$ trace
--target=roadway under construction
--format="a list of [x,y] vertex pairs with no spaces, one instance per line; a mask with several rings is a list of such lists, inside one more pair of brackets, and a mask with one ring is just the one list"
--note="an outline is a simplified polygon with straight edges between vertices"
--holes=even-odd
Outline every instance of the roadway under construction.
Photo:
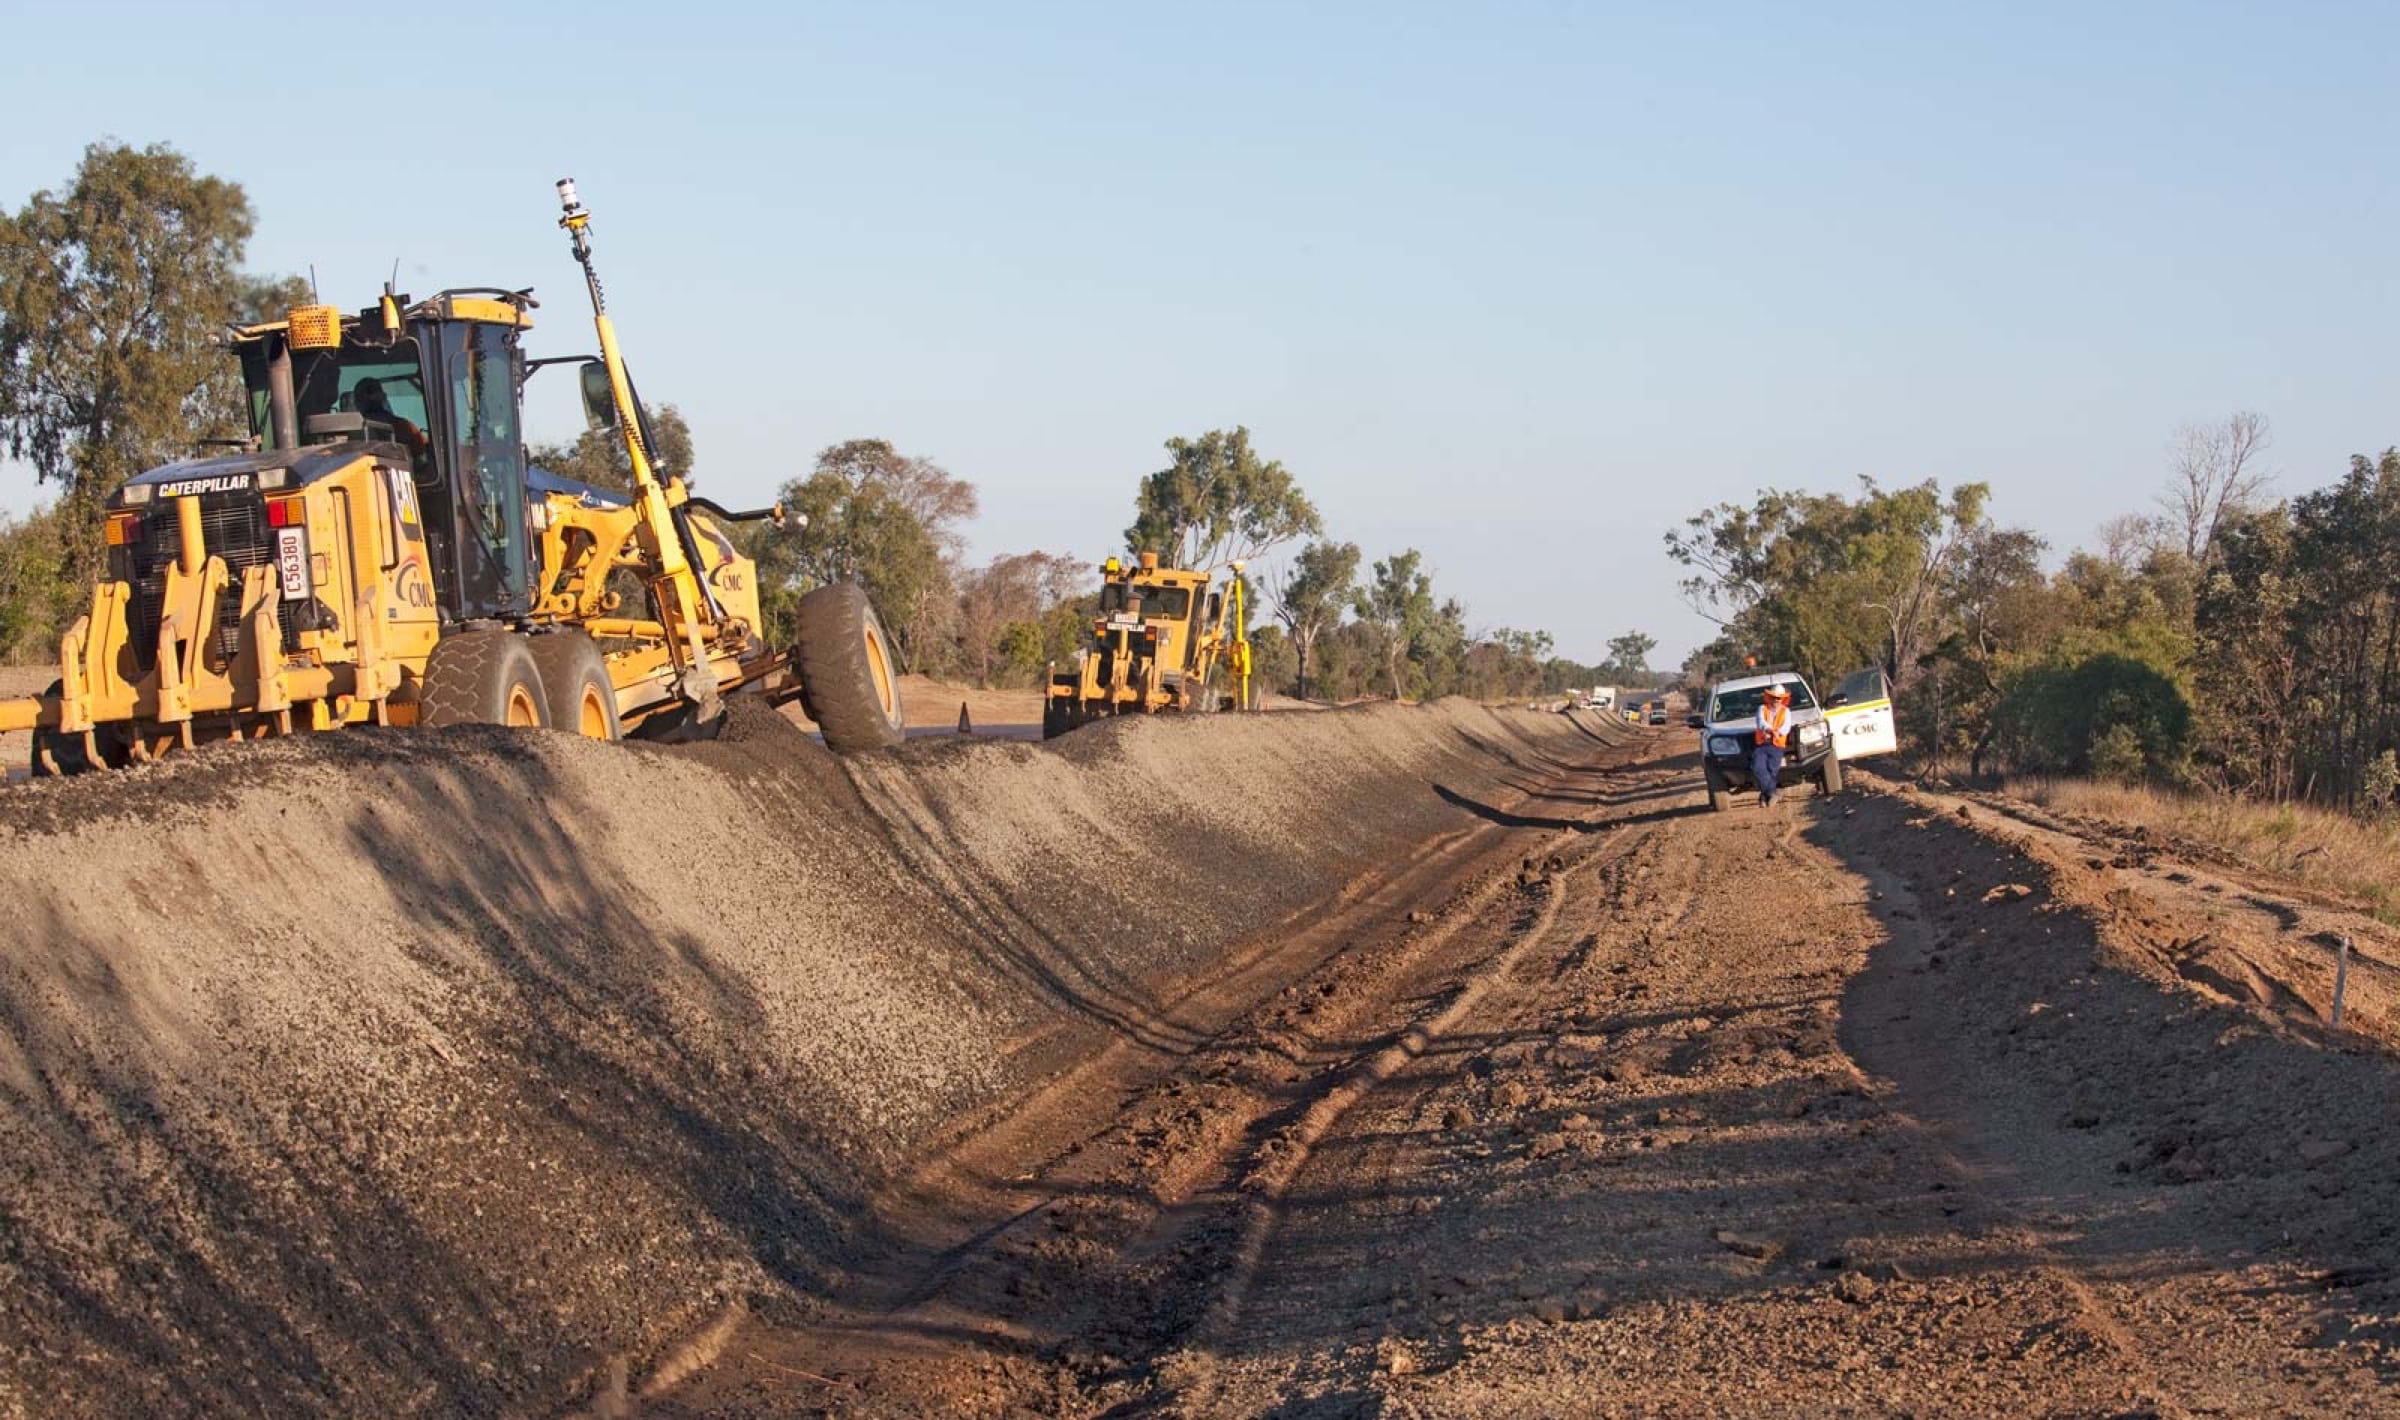
[[[774,714],[739,703],[726,737],[677,747],[498,729],[375,730],[203,749],[150,767],[0,791],[0,888],[13,908],[0,964],[0,1415],[775,1415],[1757,1413],[2344,1414],[2390,1410],[2400,1137],[2389,1110],[2400,937],[2372,918],[2174,844],[2005,802],[1856,782],[1844,796],[1709,814],[1686,737],[1589,717],[1443,705],[1246,716],[1120,717],[1042,745],[950,738],[840,760]],[[2324,1023],[2343,940],[2350,944],[2343,1029]]]

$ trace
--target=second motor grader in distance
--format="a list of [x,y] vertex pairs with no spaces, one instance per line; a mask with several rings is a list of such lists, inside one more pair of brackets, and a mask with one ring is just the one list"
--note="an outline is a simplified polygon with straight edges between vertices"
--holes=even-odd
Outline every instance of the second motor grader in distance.
[[1212,592],[1209,572],[1160,567],[1156,553],[1142,552],[1131,566],[1112,556],[1102,566],[1103,584],[1092,636],[1068,670],[1052,667],[1045,701],[1043,731],[1045,740],[1110,715],[1211,712],[1223,707],[1229,690],[1233,708],[1248,708],[1250,660],[1243,603],[1242,562],[1231,563],[1232,580],[1226,589]]
[[[621,354],[592,261],[588,212],[562,181],[563,226],[587,279],[600,355],[528,362],[520,346],[535,305],[528,290],[450,290],[420,302],[390,292],[355,316],[317,305],[233,334],[253,426],[247,450],[171,464],[134,477],[109,500],[105,528],[110,571],[60,645],[59,680],[40,698],[0,702],[0,730],[33,729],[36,774],[118,766],[198,743],[369,724],[549,726],[600,739],[705,731],[736,691],[800,699],[837,751],[896,743],[903,733],[896,664],[863,590],[846,584],[818,588],[800,601],[797,646],[770,646],[761,632],[756,564],[728,536],[732,524],[780,517],[778,510],[730,511],[694,495],[681,477],[653,466],[651,429]],[[586,414],[623,437],[633,479],[628,496],[553,477],[527,466],[520,395],[526,378],[546,364],[579,365]]]

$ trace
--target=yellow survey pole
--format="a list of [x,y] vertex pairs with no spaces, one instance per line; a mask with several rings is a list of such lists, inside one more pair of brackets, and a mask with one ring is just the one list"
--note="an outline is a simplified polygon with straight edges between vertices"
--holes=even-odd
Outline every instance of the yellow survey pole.
[[698,612],[707,597],[691,565],[666,490],[659,481],[643,439],[640,414],[592,258],[589,231],[591,213],[581,205],[572,179],[561,179],[556,186],[563,210],[559,225],[570,233],[574,253],[586,277],[603,364],[633,473],[634,491],[649,552],[656,560],[660,580],[668,583],[674,605],[670,613],[681,633],[680,658],[685,679],[684,694],[699,704],[704,713],[714,713],[717,680],[705,653]]
[[1238,710],[1250,709],[1250,680],[1252,669],[1251,648],[1247,638],[1247,622],[1244,601],[1244,562],[1236,561],[1230,564],[1233,575],[1229,605],[1234,627],[1234,637],[1230,654],[1230,665],[1236,691],[1235,705]]

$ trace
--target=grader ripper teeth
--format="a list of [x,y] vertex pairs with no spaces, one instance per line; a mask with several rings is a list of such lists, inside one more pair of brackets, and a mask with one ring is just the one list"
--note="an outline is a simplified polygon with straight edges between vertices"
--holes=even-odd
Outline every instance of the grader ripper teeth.
[[1210,591],[1210,573],[1161,567],[1156,553],[1143,552],[1131,567],[1111,556],[1103,565],[1100,610],[1089,641],[1066,670],[1051,666],[1042,733],[1049,739],[1102,717],[1125,714],[1187,713],[1249,707],[1250,654],[1243,601],[1243,562],[1231,562],[1232,580],[1224,591]]
[[[894,658],[873,610],[855,587],[820,587],[800,603],[801,645],[776,648],[761,638],[757,568],[730,534],[739,523],[782,519],[781,509],[730,511],[693,494],[683,476],[654,466],[652,430],[619,348],[592,256],[589,213],[562,180],[560,220],[585,279],[600,354],[528,360],[521,346],[536,305],[529,290],[456,288],[419,302],[390,290],[354,316],[320,305],[234,332],[225,342],[249,392],[250,448],[155,468],[128,481],[106,506],[107,572],[59,646],[57,682],[40,697],[0,702],[0,731],[33,730],[36,775],[127,765],[209,740],[239,740],[366,724],[547,726],[601,739],[703,733],[736,691],[802,701],[838,751],[897,743],[903,725]],[[633,475],[629,494],[588,486],[527,466],[521,400],[527,379],[557,363],[577,366],[588,420],[622,438]]]

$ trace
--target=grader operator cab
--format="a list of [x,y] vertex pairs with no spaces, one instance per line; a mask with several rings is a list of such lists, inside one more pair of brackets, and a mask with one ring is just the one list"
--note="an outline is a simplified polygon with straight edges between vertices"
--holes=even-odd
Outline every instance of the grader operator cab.
[[1232,581],[1224,591],[1210,591],[1210,573],[1160,567],[1156,553],[1143,552],[1131,567],[1112,556],[1102,566],[1103,585],[1091,639],[1067,671],[1052,666],[1042,725],[1045,740],[1109,715],[1219,710],[1230,687],[1234,708],[1248,707],[1250,656],[1242,598],[1242,562],[1231,563]]
[[[681,476],[654,467],[651,431],[620,352],[591,256],[589,220],[571,181],[559,183],[563,226],[587,281],[600,355],[529,361],[520,347],[536,304],[527,290],[451,289],[422,302],[392,293],[354,316],[318,305],[234,333],[229,343],[247,389],[252,436],[245,451],[176,463],[134,477],[109,501],[105,527],[109,571],[60,645],[59,680],[40,698],[0,702],[0,730],[33,730],[36,775],[123,765],[207,740],[245,739],[362,724],[549,726],[595,738],[705,732],[733,692],[801,699],[837,751],[897,743],[903,731],[895,668],[883,631],[859,587],[826,586],[801,599],[797,646],[768,646],[761,633],[756,567],[727,533],[735,523],[781,519],[780,509],[729,511],[693,494]],[[623,496],[528,468],[521,424],[523,382],[549,364],[578,365],[587,417],[623,437],[634,486]]]

